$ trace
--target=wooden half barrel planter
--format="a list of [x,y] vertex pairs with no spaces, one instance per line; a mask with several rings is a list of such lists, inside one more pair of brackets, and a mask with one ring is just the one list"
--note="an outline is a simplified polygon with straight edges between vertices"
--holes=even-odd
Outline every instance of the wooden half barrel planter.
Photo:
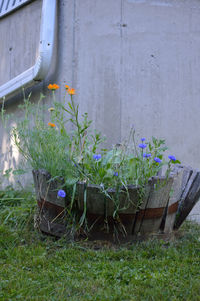
[[[128,185],[128,194],[124,188],[120,191],[118,202],[114,201],[103,194],[99,186],[95,185],[88,185],[86,188],[83,183],[78,183],[77,188],[78,193],[77,197],[79,209],[83,212],[84,208],[83,199],[84,193],[84,189],[87,189],[87,218],[90,228],[91,226],[90,236],[93,238],[111,238],[113,234],[117,234],[118,239],[123,240],[127,238],[135,238],[139,236],[144,237],[154,233],[160,233],[161,229],[161,225],[170,196],[171,189],[173,182],[173,177],[170,176],[167,180],[165,177],[154,177],[149,180],[145,188],[144,195],[141,202],[140,192],[139,187]],[[108,193],[111,198],[116,199],[116,193],[114,189],[109,189]],[[169,211],[169,215],[176,214],[177,206],[172,205]],[[115,211],[117,205],[117,214],[116,218],[112,218]]]
[[[101,186],[82,183],[77,183],[75,201],[80,217],[84,212],[84,208],[86,208],[87,225],[89,230],[88,237],[92,239],[107,239],[112,240],[117,237],[121,241],[128,239],[133,239],[139,237],[145,237],[154,234],[166,233],[165,235],[173,232],[174,228],[177,229],[196,203],[200,195],[200,173],[186,167],[178,166],[170,175],[167,179],[165,177],[157,176],[149,179],[144,191],[144,195],[141,202],[139,188],[129,184],[127,192],[123,187],[117,195],[115,189],[109,189],[107,197],[102,191]],[[66,213],[67,199],[58,197],[57,195],[58,191],[64,184],[63,179],[51,180],[50,174],[44,170],[34,170],[33,175],[36,193],[38,207],[38,211],[35,220],[35,224],[42,232],[59,237],[64,235],[68,235],[66,224]],[[187,213],[183,210],[188,199],[191,205],[187,207]],[[85,203],[84,202],[84,194],[86,194]],[[182,217],[182,211],[184,215],[184,219]]]

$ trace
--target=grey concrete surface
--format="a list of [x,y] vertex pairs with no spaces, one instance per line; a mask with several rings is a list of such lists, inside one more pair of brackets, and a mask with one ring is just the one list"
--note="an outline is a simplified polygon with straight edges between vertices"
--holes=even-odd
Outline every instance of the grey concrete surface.
[[200,201],[199,201],[190,213],[189,217],[188,215],[188,220],[194,221],[199,223],[200,225]]
[[[199,74],[200,66],[200,0],[60,0],[58,10],[58,31],[56,49],[52,68],[46,81],[33,88],[33,96],[36,101],[40,91],[49,93],[46,88],[48,82],[57,82],[62,88],[66,84],[72,85],[77,91],[76,100],[80,105],[81,113],[87,111],[93,121],[93,127],[102,131],[107,137],[107,146],[119,142],[127,137],[130,127],[134,124],[139,137],[149,138],[153,136],[165,138],[169,149],[169,153],[174,155],[184,164],[200,169],[200,139],[198,135],[200,131],[200,78]],[[0,44],[1,63],[0,68],[0,84],[4,82],[31,63],[37,53],[37,43],[40,13],[39,9],[41,1],[37,0],[30,4],[35,6],[35,10],[25,7],[26,16],[22,16],[20,10],[0,21],[0,37],[4,42]],[[1,126],[0,136],[2,153],[6,153],[6,147],[10,145],[5,132]],[[13,113],[16,119],[20,114],[16,107],[15,103],[22,96],[13,98],[12,103],[7,105],[8,111]],[[14,43],[24,52],[24,56],[15,56],[15,65],[13,62],[15,48],[11,57],[9,49]],[[9,19],[12,24],[16,21],[20,29],[26,35],[18,34],[13,35],[13,27],[5,25]],[[13,159],[18,163],[16,158],[12,155],[8,161],[8,158],[0,163],[3,167],[12,165]],[[30,15],[34,16],[34,21],[22,27],[20,24],[29,19]],[[57,92],[58,100],[63,101],[64,87]],[[194,211],[197,220],[200,215],[200,207],[199,202]],[[48,97],[45,102],[51,101]]]

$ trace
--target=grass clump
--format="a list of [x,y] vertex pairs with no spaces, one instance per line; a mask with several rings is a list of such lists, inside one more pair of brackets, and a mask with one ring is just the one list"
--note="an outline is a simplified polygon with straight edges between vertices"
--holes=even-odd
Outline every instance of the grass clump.
[[5,191],[0,191],[0,283],[0,300],[75,300],[100,300],[123,300],[195,300],[200,300],[200,273],[199,269],[200,259],[200,226],[190,222],[185,222],[182,228],[182,234],[179,239],[172,241],[154,240],[126,245],[116,246],[105,242],[101,244],[97,242],[91,242],[67,243],[65,239],[57,240],[49,236],[44,236],[33,229],[33,220],[35,204],[33,193],[20,190],[16,191],[10,187]]

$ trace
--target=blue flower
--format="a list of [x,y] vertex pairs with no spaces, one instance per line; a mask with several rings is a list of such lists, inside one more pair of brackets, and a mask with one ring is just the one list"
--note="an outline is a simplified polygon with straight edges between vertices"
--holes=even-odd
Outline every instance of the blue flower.
[[154,161],[157,163],[161,163],[162,161],[160,158],[156,157],[155,156]]
[[97,160],[101,159],[101,154],[99,154],[95,155],[97,154],[93,155],[93,159],[96,160]]
[[57,196],[60,197],[65,198],[66,196],[66,194],[64,190],[59,190]]
[[171,155],[167,157],[172,161],[176,161],[176,160],[175,156]]
[[118,172],[114,172],[113,176],[114,174],[114,176],[118,176]]
[[147,147],[147,145],[142,143],[143,144],[139,144],[138,146],[143,149]]
[[143,143],[146,139],[147,138],[141,138],[141,140]]
[[143,155],[144,159],[146,157],[147,158],[151,157],[151,153],[148,154],[144,153]]

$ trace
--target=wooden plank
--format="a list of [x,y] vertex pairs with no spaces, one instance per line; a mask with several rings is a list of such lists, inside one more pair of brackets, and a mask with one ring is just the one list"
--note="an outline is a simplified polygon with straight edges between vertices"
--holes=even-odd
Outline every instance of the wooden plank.
[[61,224],[55,223],[51,223],[43,217],[42,217],[40,221],[36,223],[35,222],[35,227],[40,229],[40,231],[44,232],[44,233],[52,235],[58,237],[62,237],[65,233],[66,235],[66,226]]
[[47,201],[48,202],[64,208],[65,206],[65,198],[61,198],[57,196],[58,191],[62,186],[63,188],[64,181],[61,179],[59,183],[57,180],[51,180],[51,176],[50,175],[47,171],[41,169],[39,170],[32,170],[35,187],[37,200],[41,202]]
[[[86,192],[87,219],[89,227],[94,224],[97,232],[97,226],[103,230],[105,221],[108,224],[110,231],[114,231],[112,226],[114,225],[118,228],[123,228],[128,234],[132,234],[132,231],[137,207],[140,201],[139,196],[139,188],[132,185],[128,186],[128,191],[122,188],[119,194],[119,199],[116,199],[116,189],[108,189],[107,193],[109,197],[103,193],[98,185],[90,185],[85,186]],[[79,210],[83,213],[84,207],[84,183],[77,183],[77,198]],[[116,215],[114,215],[116,211]]]
[[181,189],[183,193],[191,176],[193,172],[193,169],[190,167],[184,167],[183,177],[182,182]]
[[[117,204],[116,195],[116,189],[108,189],[107,193],[109,197],[104,194],[101,190],[100,186],[96,185],[88,184],[86,189],[87,199],[87,209],[90,214],[95,214],[104,215],[106,211],[108,216],[113,216],[114,210],[115,212],[116,208],[118,213],[126,214],[133,214],[136,212],[137,206],[139,203],[139,193],[138,195],[139,188],[135,186],[131,185],[128,188],[128,192],[123,188],[119,194],[119,199]],[[77,183],[77,198],[80,211],[83,210],[84,206],[83,202],[84,196],[84,183]]]
[[178,229],[189,214],[192,209],[195,205],[199,199],[200,195],[200,171],[198,171],[194,170],[193,173],[190,178],[183,194],[181,198],[181,202],[177,212],[176,218],[174,226],[174,229]]
[[[191,170],[193,171],[187,171],[189,172],[185,174],[185,177],[187,178],[184,179],[185,183],[185,188],[183,185],[182,189],[182,193],[180,201],[180,205],[181,207],[181,203],[186,199],[187,195],[188,194],[191,187],[197,176],[197,171],[195,170]],[[184,183],[183,184],[184,186]]]
[[55,180],[51,181],[51,175],[45,170],[40,169],[40,170],[32,170],[37,200],[38,205],[38,209],[37,213],[35,217],[35,224],[41,231],[54,236],[60,237],[66,233],[65,216],[65,198],[57,197],[57,193],[59,188],[63,185],[63,180],[57,181]]
[[173,231],[174,224],[179,202],[181,197],[182,191],[182,187],[183,175],[185,171],[185,169],[184,167],[180,167],[173,170],[174,171],[170,174],[173,175],[173,183],[171,189],[171,191],[167,207],[166,208],[166,214],[164,222],[164,229],[163,229],[165,233],[169,233]]
[[135,235],[145,235],[149,233],[155,233],[159,232],[160,227],[165,208],[167,204],[169,197],[169,195],[173,181],[173,180],[172,176],[167,179],[164,177],[155,177],[153,178],[152,178],[149,184],[150,186],[150,190],[148,198],[146,202],[145,207],[141,208],[140,212],[138,213],[136,217],[137,221],[136,220],[135,225],[133,233]]

